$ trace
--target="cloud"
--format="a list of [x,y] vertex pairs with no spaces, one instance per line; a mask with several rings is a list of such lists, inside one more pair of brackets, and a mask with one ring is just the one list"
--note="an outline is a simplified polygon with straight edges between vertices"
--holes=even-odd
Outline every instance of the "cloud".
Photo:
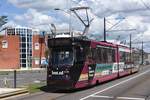
[[45,14],[43,14],[39,12],[38,12],[34,9],[28,9],[26,13],[18,15],[17,14],[14,18],[15,22],[19,23],[19,24],[32,27],[32,26],[43,25],[49,24],[53,22],[54,20],[55,22],[55,18],[52,18],[52,17]]
[[[93,11],[93,13],[100,17],[109,16],[116,13],[129,13],[127,14],[131,13],[129,14],[136,12],[137,14],[136,9],[145,9],[145,7],[141,1],[139,0],[112,0],[114,1],[108,0],[82,0],[78,3],[82,5],[89,6]],[[144,0],[147,1],[149,0]]]
[[[107,39],[116,39],[120,34],[120,40],[125,40],[129,41],[129,34],[131,34],[132,32],[133,39],[139,37],[139,34],[144,33],[144,40],[149,40],[148,35],[149,37],[150,29],[150,23],[149,25],[150,19],[150,11],[144,4],[144,3],[149,6],[150,5],[149,0],[143,0],[144,2],[140,0],[88,0],[56,0],[58,1],[50,0],[8,0],[8,2],[14,5],[19,8],[23,8],[27,9],[27,12],[23,14],[17,15],[14,18],[14,22],[18,24],[34,27],[42,29],[47,29],[48,31],[49,27],[48,24],[53,23],[57,26],[58,29],[67,29],[69,26],[70,20],[69,22],[70,17],[69,14],[68,14],[63,11],[55,11],[52,9],[56,8],[67,9],[71,6],[70,5],[74,7],[77,6],[83,5],[84,6],[88,6],[90,7],[92,11],[90,13],[90,18],[94,18],[93,23],[92,21],[88,36],[89,35],[92,35],[96,37],[99,35],[100,41],[103,37],[103,19],[105,16],[107,21],[106,26],[107,30],[120,20],[119,18],[123,17],[126,18],[119,23],[119,24],[112,28],[112,30],[120,30],[124,29],[125,30],[132,29],[136,29],[136,31],[112,32],[107,33]],[[82,23],[76,18],[72,17],[71,20],[71,25],[74,30],[78,30],[82,31],[84,27]],[[80,13],[82,17],[85,14],[81,13]]]
[[[92,23],[90,30],[90,32],[94,32],[96,33],[99,31],[101,33],[103,29],[103,23],[102,21],[104,16],[108,17],[113,16],[110,18],[114,18],[115,19],[113,15],[118,15],[116,16],[122,15],[120,16],[126,17],[130,20],[133,20],[131,21],[127,21],[127,22],[123,24],[119,24],[118,28],[119,27],[130,28],[128,27],[138,28],[138,30],[142,31],[146,30],[145,25],[143,26],[145,27],[141,27],[140,24],[145,24],[149,19],[149,18],[141,20],[140,16],[144,16],[148,13],[141,13],[143,14],[136,12],[118,12],[121,11],[133,9],[143,8],[144,7],[143,3],[138,0],[131,0],[133,1],[127,0],[115,0],[112,2],[109,0],[102,0],[104,1],[98,0],[59,0],[56,2],[55,2],[52,0],[36,0],[36,2],[33,0],[8,0],[9,2],[18,7],[28,9],[26,13],[22,15],[16,15],[15,18],[16,21],[23,21],[24,19],[28,21],[28,23],[27,24],[24,20],[25,25],[28,24],[29,26],[37,24],[48,24],[53,22],[54,23],[68,23],[69,21],[69,15],[61,11],[54,12],[58,14],[55,16],[51,15],[49,16],[46,14],[41,13],[40,11],[47,11],[51,9],[58,8],[65,8],[69,7],[69,3],[71,2],[73,6],[73,4],[77,3],[84,6],[85,5],[90,7],[91,9],[92,7],[92,12],[91,12],[93,16],[95,15],[99,17],[94,17],[94,21]],[[83,28],[82,24],[76,19],[72,18],[72,21],[74,29],[77,29],[82,30],[79,28]],[[146,0],[145,1],[145,3],[149,3]],[[56,19],[53,17],[57,17],[57,19]]]
[[23,14],[16,15],[14,18],[15,22],[15,23],[20,24],[22,26],[30,27],[33,28],[37,28],[41,30],[51,31],[50,30],[50,26],[51,28],[50,24],[52,23],[55,24],[58,30],[61,29],[65,28],[66,29],[67,29],[69,25],[67,25],[69,24],[63,21],[58,20],[59,18],[57,20],[55,16],[50,16],[47,14],[41,13],[43,12],[38,12],[37,10],[33,9],[29,9]]
[[8,21],[7,24],[4,25],[3,28],[8,27],[16,27],[21,25],[18,24],[12,20],[10,21]]
[[56,0],[58,1],[50,0],[35,0],[37,1],[33,0],[9,0],[7,1],[19,8],[30,8],[35,9],[39,11],[47,11],[51,9],[53,9],[57,7],[62,8],[66,8],[68,3],[68,1],[66,0]]

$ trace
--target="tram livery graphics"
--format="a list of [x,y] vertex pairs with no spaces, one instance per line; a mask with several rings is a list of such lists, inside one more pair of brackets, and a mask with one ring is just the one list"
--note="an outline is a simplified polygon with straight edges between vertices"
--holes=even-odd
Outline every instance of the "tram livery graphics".
[[96,73],[94,74],[99,73],[101,73],[102,77],[104,75],[108,75],[112,73],[112,64],[96,64]]
[[50,53],[49,54],[49,65],[47,69],[47,84],[48,86],[52,86],[59,89],[63,89],[80,88],[92,85],[99,83],[108,81],[114,79],[137,72],[138,72],[138,65],[136,65],[131,57],[133,52],[130,48],[126,47],[127,46],[118,45],[106,42],[98,42],[90,40],[86,40],[77,38],[50,38],[52,39],[48,39],[48,45]]

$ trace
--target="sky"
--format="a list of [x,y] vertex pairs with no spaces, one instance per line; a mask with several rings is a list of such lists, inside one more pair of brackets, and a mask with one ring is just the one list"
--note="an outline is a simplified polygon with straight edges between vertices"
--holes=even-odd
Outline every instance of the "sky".
[[[64,29],[68,29],[70,24],[73,30],[82,31],[83,31],[83,24],[78,20],[72,12],[70,18],[69,9],[73,7],[85,6],[90,7],[89,12],[88,10],[90,20],[93,19],[91,23],[89,31],[86,35],[92,38],[93,39],[99,40],[103,40],[104,20],[103,22],[104,17],[106,18],[106,22],[107,40],[118,40],[124,42],[129,42],[129,36],[131,33],[132,37],[132,42],[133,42],[132,46],[139,48],[141,48],[141,41],[150,41],[150,0],[0,0],[0,15],[4,15],[8,16],[8,23],[2,27],[11,26],[9,27],[22,26],[36,28],[42,30],[50,31],[50,24],[55,24],[56,28],[59,30]],[[150,42],[146,42],[145,44],[144,42],[144,50],[150,52]],[[85,12],[80,10],[79,15],[83,18],[85,18]],[[57,11],[53,9],[58,8],[62,10]],[[120,30],[125,30],[123,31],[118,31]]]

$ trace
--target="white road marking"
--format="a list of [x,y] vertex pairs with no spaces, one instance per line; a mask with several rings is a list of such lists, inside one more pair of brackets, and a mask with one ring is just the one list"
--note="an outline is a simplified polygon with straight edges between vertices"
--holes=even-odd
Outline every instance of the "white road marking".
[[90,97],[94,97],[101,98],[113,99],[115,97],[111,96],[105,96],[104,96],[95,95]]
[[146,100],[144,98],[140,98],[130,97],[121,97],[109,96],[103,96],[95,95],[90,97],[102,98],[111,99],[115,99],[128,100]]
[[101,93],[110,89],[117,86],[127,82],[134,79],[139,77],[149,72],[150,72],[150,70],[148,70],[144,72],[137,75],[126,80],[120,82],[112,86],[106,88],[100,91],[94,93],[90,95],[84,97],[79,100],[84,100],[97,94]]
[[140,98],[128,97],[117,97],[117,99],[128,100],[145,100],[145,98]]

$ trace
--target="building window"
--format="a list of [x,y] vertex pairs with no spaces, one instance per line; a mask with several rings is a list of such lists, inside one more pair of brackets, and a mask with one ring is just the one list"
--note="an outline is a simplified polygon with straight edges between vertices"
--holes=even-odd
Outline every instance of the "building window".
[[35,43],[35,50],[39,50],[39,43]]
[[8,48],[8,44],[7,40],[3,40],[2,43],[2,48]]

